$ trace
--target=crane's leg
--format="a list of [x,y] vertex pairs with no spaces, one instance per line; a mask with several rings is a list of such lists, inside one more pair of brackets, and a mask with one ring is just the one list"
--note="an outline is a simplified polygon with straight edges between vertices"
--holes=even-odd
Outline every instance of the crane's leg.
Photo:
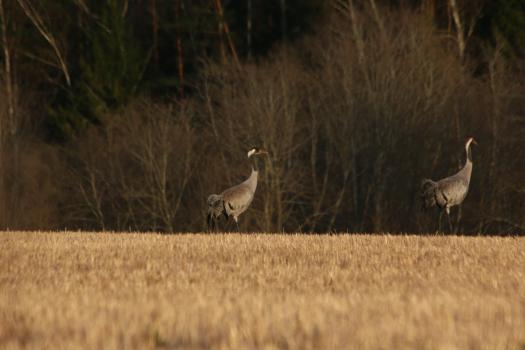
[[209,225],[209,231],[214,233],[218,233],[219,225],[218,226],[219,220],[220,218],[214,215],[211,215],[210,217],[208,227]]
[[[224,221],[224,225],[222,231],[223,232],[229,232],[230,228],[230,216],[227,215],[226,212],[223,212],[224,219],[221,221]],[[219,221],[220,223],[220,220]]]
[[234,216],[235,217],[233,217],[236,224],[238,234],[239,232],[240,234],[240,228],[238,222],[238,218]]
[[208,214],[207,217],[207,230],[209,234],[213,229],[212,215],[210,214]]
[[450,208],[448,207],[446,207],[446,211],[448,219],[449,225],[450,233],[453,233],[453,229],[450,216]]
[[440,213],[438,223],[438,229],[437,233],[442,233],[441,228],[441,223],[443,214],[443,210],[440,210]]
[[218,220],[220,219],[214,216],[213,218],[212,225],[213,225],[212,228],[214,233],[218,233]]

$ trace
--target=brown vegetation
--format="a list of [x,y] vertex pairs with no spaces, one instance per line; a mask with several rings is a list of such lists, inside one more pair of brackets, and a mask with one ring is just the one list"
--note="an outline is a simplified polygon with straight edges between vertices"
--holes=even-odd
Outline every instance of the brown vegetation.
[[[31,139],[20,132],[1,137],[0,228],[77,228],[91,230],[142,230],[198,232],[203,229],[205,198],[241,181],[250,173],[245,154],[249,147],[262,146],[271,153],[263,168],[255,200],[240,222],[242,230],[270,232],[310,232],[349,231],[428,232],[437,229],[437,213],[422,214],[416,193],[423,177],[441,178],[452,174],[464,160],[463,145],[467,137],[474,136],[481,145],[473,151],[474,167],[470,192],[462,208],[453,211],[455,231],[465,233],[525,233],[523,172],[524,104],[523,72],[512,68],[499,46],[487,47],[475,62],[470,62],[452,35],[443,32],[433,19],[421,12],[404,8],[390,9],[342,1],[337,2],[324,29],[296,44],[294,48],[285,47],[261,61],[217,64],[208,63],[185,100],[135,98],[119,108],[100,108],[104,116],[62,147],[53,145],[38,153],[29,150]],[[0,118],[8,121],[6,104],[0,106]],[[47,184],[36,191],[33,178]],[[32,217],[33,212],[43,213],[39,222]]]
[[525,344],[525,238],[362,235],[189,235],[9,232],[0,235],[0,347],[6,349],[33,348],[128,348],[287,348],[310,349],[350,348],[371,349],[383,348],[454,349],[516,349]]

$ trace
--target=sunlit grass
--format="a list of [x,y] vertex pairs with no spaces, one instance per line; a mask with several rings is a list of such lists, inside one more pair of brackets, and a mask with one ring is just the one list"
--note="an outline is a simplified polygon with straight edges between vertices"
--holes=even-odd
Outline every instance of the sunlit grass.
[[300,349],[371,348],[486,349],[519,348],[525,341],[525,238],[362,235],[262,235],[258,234],[186,235],[80,233],[14,233],[0,233],[0,348],[107,349],[119,348],[295,348]]

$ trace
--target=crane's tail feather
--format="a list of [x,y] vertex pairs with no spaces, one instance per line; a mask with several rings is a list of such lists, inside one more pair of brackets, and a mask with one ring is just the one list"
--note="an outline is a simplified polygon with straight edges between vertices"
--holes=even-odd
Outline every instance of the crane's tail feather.
[[224,200],[221,195],[213,194],[207,198],[207,215],[206,215],[208,230],[212,230],[216,229],[218,224],[217,221],[222,214],[225,214],[224,204]]
[[219,195],[216,194],[212,194],[208,196],[207,201],[208,207],[213,207],[211,206],[217,205],[215,204],[223,198]]
[[430,179],[424,179],[421,184],[420,189],[420,197],[422,200],[422,204],[425,209],[431,208],[437,204],[436,201],[436,195],[437,183],[433,181]]

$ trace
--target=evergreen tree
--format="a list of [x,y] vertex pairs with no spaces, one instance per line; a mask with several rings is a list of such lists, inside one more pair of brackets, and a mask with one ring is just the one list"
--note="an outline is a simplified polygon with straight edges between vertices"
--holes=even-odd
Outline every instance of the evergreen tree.
[[82,16],[78,29],[77,43],[74,47],[74,58],[75,74],[72,88],[64,91],[58,95],[54,105],[51,109],[51,125],[57,136],[66,137],[76,130],[80,130],[90,123],[98,123],[103,114],[125,104],[136,92],[142,79],[150,54],[140,47],[133,34],[131,26],[127,19],[126,2],[121,0],[98,1],[98,6],[93,5],[92,9],[99,9],[98,13],[90,13]]

